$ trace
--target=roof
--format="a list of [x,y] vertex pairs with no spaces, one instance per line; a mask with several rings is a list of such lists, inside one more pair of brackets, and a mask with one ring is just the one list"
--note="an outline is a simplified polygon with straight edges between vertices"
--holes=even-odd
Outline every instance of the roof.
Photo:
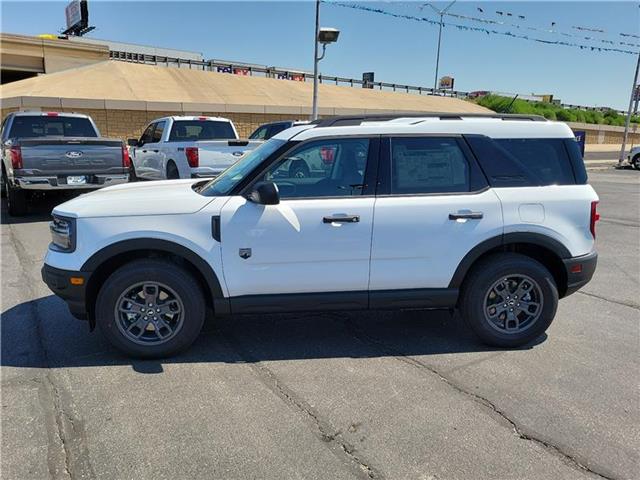
[[574,138],[573,132],[565,123],[548,121],[532,121],[521,117],[487,116],[483,117],[475,115],[468,117],[462,115],[458,118],[447,116],[442,118],[433,116],[421,117],[400,117],[392,120],[363,122],[357,125],[335,126],[322,126],[322,123],[291,128],[279,134],[273,138],[287,140],[295,137],[295,140],[305,140],[317,137],[359,135],[379,135],[392,134],[396,135],[415,134],[470,135],[483,135],[493,138]]
[[[172,68],[111,60],[10,83],[0,86],[0,97],[6,106],[26,107],[30,106],[84,108],[95,108],[190,112],[232,112],[307,115],[311,113],[312,83],[252,76],[245,76],[183,68]],[[319,114],[324,115],[342,115],[371,113],[418,112],[481,113],[490,111],[478,105],[460,99],[321,84],[319,88]]]

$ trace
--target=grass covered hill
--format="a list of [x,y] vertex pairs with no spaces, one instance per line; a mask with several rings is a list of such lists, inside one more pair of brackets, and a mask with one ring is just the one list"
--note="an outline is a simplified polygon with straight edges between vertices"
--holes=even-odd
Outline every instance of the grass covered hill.
[[[495,95],[488,95],[475,100],[480,105],[486,107],[498,113],[534,114],[541,115],[548,119],[569,122],[577,122],[595,124],[600,124],[618,126],[624,126],[625,120],[625,116],[613,111],[608,111],[584,110],[572,108],[564,108],[560,106],[549,103],[539,102],[531,102],[519,99],[513,100],[512,98]],[[640,116],[631,117],[631,122],[640,123]]]

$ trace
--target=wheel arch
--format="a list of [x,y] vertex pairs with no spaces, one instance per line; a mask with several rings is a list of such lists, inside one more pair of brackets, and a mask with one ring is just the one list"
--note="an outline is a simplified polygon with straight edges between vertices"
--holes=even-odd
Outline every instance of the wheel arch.
[[468,252],[459,264],[449,284],[449,288],[460,288],[469,272],[479,261],[487,256],[497,252],[512,252],[519,253],[534,259],[546,267],[553,276],[561,299],[566,294],[568,281],[566,269],[564,266],[563,259],[571,258],[571,253],[562,243],[548,236],[532,232],[517,232],[494,237],[482,242]]
[[228,302],[224,295],[220,281],[215,271],[205,260],[192,250],[179,244],[167,240],[148,238],[137,238],[117,242],[102,249],[93,254],[82,266],[80,271],[90,273],[86,291],[86,302],[88,318],[93,329],[95,322],[95,304],[99,290],[110,274],[123,265],[130,261],[142,258],[163,258],[182,266],[192,273],[203,289],[208,307],[212,309],[218,314],[229,313]]

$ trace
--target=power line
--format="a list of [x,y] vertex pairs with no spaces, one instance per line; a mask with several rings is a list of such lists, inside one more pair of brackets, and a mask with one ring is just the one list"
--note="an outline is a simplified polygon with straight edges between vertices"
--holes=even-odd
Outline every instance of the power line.
[[[639,52],[615,47],[605,47],[601,46],[587,45],[560,40],[552,40],[534,37],[527,35],[505,31],[499,31],[494,29],[451,23],[443,22],[442,25],[449,26],[465,31],[472,31],[481,33],[499,35],[531,41],[548,45],[554,45],[571,47],[600,52],[613,52],[635,55]],[[433,26],[440,26],[441,22],[429,18],[406,14],[397,13],[379,8],[370,7],[353,3],[345,3],[336,1],[320,0],[324,3],[330,5],[393,17],[408,20],[426,23]]]

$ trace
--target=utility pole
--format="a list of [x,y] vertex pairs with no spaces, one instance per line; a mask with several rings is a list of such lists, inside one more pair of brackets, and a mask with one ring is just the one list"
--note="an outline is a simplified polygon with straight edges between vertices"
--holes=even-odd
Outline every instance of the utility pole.
[[453,5],[458,0],[454,0],[443,9],[439,10],[435,7],[429,3],[427,5],[435,11],[440,17],[437,50],[436,64],[435,68],[434,89],[434,94],[437,89],[438,79],[439,64],[441,41],[442,34],[443,24],[444,26],[443,18],[446,13]]
[[638,83],[638,78],[640,67],[640,52],[639,52],[631,91],[628,110],[625,122],[625,127],[624,131],[623,140],[620,153],[617,168],[621,168],[625,158],[625,153],[631,116],[633,107],[635,92],[636,94],[636,87]]
[[318,66],[319,62],[318,57],[318,43],[319,28],[320,30],[319,23],[320,0],[316,0],[315,13],[315,20],[314,43],[314,59],[313,86],[312,109],[312,114],[311,119],[315,121],[318,117],[318,108],[317,104],[318,88]]

